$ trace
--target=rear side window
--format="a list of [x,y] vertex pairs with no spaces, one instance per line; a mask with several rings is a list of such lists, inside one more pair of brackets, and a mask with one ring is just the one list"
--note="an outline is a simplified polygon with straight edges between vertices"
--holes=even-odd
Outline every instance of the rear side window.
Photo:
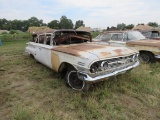
[[123,37],[123,34],[113,34],[111,38],[113,40],[117,41],[121,41]]
[[39,43],[44,44],[45,36],[44,35],[40,35],[39,38]]
[[48,35],[47,37],[46,35],[46,45],[50,45],[51,38],[52,37]]
[[159,33],[157,32],[152,32],[151,37],[158,37],[159,35]]
[[151,34],[151,32],[142,32],[142,33],[145,37],[149,37]]

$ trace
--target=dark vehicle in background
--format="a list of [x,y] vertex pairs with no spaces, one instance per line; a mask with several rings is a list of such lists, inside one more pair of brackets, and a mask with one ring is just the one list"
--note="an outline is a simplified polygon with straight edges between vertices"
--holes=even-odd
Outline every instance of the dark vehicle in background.
[[118,46],[123,46],[130,47],[139,51],[140,55],[140,59],[141,61],[146,63],[150,62],[154,62],[156,60],[154,59],[160,58],[160,41],[154,40],[151,39],[151,40],[148,39],[138,31],[107,31],[102,34],[98,35],[94,40],[93,38],[93,42],[100,42],[102,44],[108,44]]
[[153,30],[142,30],[144,31],[140,31],[147,39],[151,39],[160,40],[160,35],[159,31]]

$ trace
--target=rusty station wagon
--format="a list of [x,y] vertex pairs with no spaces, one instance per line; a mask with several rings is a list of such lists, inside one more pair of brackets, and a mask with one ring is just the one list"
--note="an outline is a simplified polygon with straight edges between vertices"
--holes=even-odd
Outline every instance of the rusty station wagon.
[[146,63],[150,62],[154,62],[155,60],[160,58],[160,41],[154,40],[149,40],[138,31],[107,31],[109,32],[104,32],[104,33],[96,37],[93,41],[98,41],[102,43],[100,44],[105,44],[107,43],[111,45],[118,46],[124,46],[128,47],[133,48],[139,51],[140,55],[140,59],[141,61]]
[[108,45],[108,46],[95,43],[91,43],[92,40],[91,35],[89,32],[82,31],[68,30],[57,30],[53,32],[49,32],[38,34],[32,34],[33,38],[31,42],[27,43],[27,46],[25,50],[28,54],[33,55],[36,60],[52,69],[57,72],[66,74],[65,75],[65,80],[66,84],[70,86],[72,89],[77,90],[88,90],[90,86],[90,84],[94,83],[98,81],[104,80],[110,77],[120,74],[124,73],[127,71],[129,71],[139,65],[138,56],[138,52],[134,50],[129,49],[125,47],[117,47]]

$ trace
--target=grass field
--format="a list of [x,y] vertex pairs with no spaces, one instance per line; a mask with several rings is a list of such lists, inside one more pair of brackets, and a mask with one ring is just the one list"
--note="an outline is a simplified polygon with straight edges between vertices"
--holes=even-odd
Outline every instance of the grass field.
[[64,82],[61,78],[59,74],[55,73],[50,69],[37,62],[32,58],[24,52],[27,40],[16,41],[11,42],[7,42],[3,41],[3,46],[0,46],[0,120],[95,120],[152,120],[156,120],[160,119],[160,61],[153,64],[145,64],[141,65],[129,73],[121,75],[116,78],[112,78],[107,81],[95,84],[92,91],[87,93],[81,92],[77,92],[65,86]]

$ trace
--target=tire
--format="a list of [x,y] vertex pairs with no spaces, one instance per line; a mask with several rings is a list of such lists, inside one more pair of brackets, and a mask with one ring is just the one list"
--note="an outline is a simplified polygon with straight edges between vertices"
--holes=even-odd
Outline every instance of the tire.
[[145,53],[140,53],[140,61],[144,63],[155,62],[155,58],[154,58],[153,54],[152,54],[148,52],[143,52]]
[[30,57],[34,59],[34,55],[32,54],[30,54]]
[[73,69],[69,69],[67,72],[65,80],[67,85],[68,85],[73,89],[79,91],[88,91],[90,87],[90,84],[89,84],[84,81],[79,79],[77,75],[77,71]]

